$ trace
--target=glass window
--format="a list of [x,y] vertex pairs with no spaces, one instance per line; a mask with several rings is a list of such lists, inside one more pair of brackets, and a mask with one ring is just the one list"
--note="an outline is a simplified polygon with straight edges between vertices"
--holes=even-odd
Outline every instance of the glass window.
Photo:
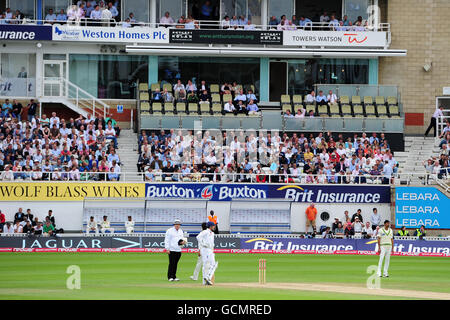
[[19,10],[26,18],[35,19],[35,0],[10,0],[9,4],[10,6],[11,11],[16,12],[14,11]]
[[148,82],[148,56],[102,55],[70,55],[69,77],[71,82],[101,99],[135,99],[135,90],[137,79],[141,82]]
[[313,90],[314,84],[368,84],[369,72],[369,59],[304,59],[302,60],[289,61],[288,66],[288,88],[289,94],[305,94]]
[[294,0],[286,0],[282,1],[278,0],[269,0],[269,9],[268,13],[269,17],[275,16],[279,21],[282,15],[286,15],[286,17],[291,17],[294,13]]
[[124,19],[129,16],[130,13],[133,13],[135,18],[137,22],[148,22],[149,20],[149,0],[129,0],[124,2]]
[[66,12],[69,5],[70,5],[69,1],[65,0],[44,0],[43,10],[43,19],[45,19],[46,15],[49,14],[49,10],[51,9],[53,10],[53,14],[57,15],[60,11],[62,8]]
[[253,58],[229,58],[207,57],[159,57],[159,61],[158,65],[159,69],[158,76],[159,81],[165,81],[174,84],[179,78],[185,85],[189,79],[198,85],[201,80],[205,80],[208,84],[222,84],[226,82],[230,83],[235,81],[239,84],[246,85],[254,84],[257,89],[260,77],[259,59]]
[[8,53],[2,53],[0,60],[1,64],[0,77],[3,78],[35,78],[36,62],[36,58],[35,54]]
[[160,18],[164,16],[165,12],[169,12],[170,16],[172,17],[174,21],[177,21],[180,17],[181,15],[185,16],[186,14],[186,0],[157,0],[157,21],[159,22]]
[[357,20],[358,16],[361,16],[365,21],[368,18],[367,9],[370,4],[370,0],[345,0],[345,2],[344,11],[350,21],[354,22]]
[[251,20],[253,24],[258,25],[262,25],[261,20],[261,0],[248,0],[248,12],[247,16],[249,20]]
[[36,63],[36,54],[8,53],[2,53],[0,56],[0,95],[3,96],[26,97],[33,97],[36,95],[35,90],[35,85],[36,81],[35,77]]

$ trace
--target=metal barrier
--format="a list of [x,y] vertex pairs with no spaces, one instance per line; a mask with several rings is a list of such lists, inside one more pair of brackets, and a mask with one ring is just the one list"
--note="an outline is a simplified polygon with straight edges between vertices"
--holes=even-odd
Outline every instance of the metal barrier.
[[0,182],[59,182],[63,181],[68,182],[109,182],[114,181],[125,182],[136,181],[136,177],[141,181],[149,182],[186,183],[222,183],[227,182],[248,184],[249,183],[272,183],[277,184],[284,183],[288,184],[292,183],[305,184],[334,184],[345,185],[349,184],[376,185],[384,184],[393,186],[398,185],[408,185],[417,183],[417,178],[424,185],[434,185],[443,183],[444,175],[440,179],[437,174],[421,173],[394,173],[390,179],[385,178],[381,175],[356,175],[349,174],[341,175],[337,174],[332,176],[326,174],[316,175],[301,173],[296,175],[290,174],[273,174],[268,171],[260,173],[246,174],[242,174],[234,172],[228,173],[192,173],[188,174],[179,172],[179,173],[164,172],[159,170],[155,171],[151,171],[151,176],[148,171],[138,172],[76,172],[64,171],[60,172],[24,171],[6,171],[0,172]]
[[113,27],[117,26],[124,27],[147,27],[151,28],[166,27],[170,28],[215,30],[219,29],[236,30],[271,30],[288,31],[293,30],[316,31],[346,31],[361,32],[365,31],[376,32],[390,32],[390,23],[380,23],[376,25],[346,27],[345,30],[327,23],[315,22],[309,22],[302,26],[298,25],[284,25],[286,26],[265,24],[257,25],[253,24],[249,27],[248,25],[231,25],[230,19],[230,26],[222,21],[204,20],[194,20],[194,24],[180,23],[166,24],[162,23],[136,22],[128,23],[124,21],[117,21],[113,19],[103,19],[95,20],[87,18],[66,20],[67,21],[55,21],[31,19],[25,18],[21,20],[8,19],[9,24],[18,25],[57,25],[66,24],[76,26],[109,27]]

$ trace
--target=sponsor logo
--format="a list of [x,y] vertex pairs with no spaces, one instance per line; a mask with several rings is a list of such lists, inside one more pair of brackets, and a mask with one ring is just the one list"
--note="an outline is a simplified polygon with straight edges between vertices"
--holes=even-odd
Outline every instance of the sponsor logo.
[[343,35],[348,37],[347,41],[348,39],[349,44],[357,43],[358,44],[364,43],[368,38],[366,35],[362,40],[358,40],[358,34],[356,33],[343,33],[345,34]]
[[210,200],[213,196],[213,185],[209,185],[209,186],[204,187],[201,192],[201,198],[206,200]]
[[36,34],[35,32],[21,31],[0,31],[0,39],[3,40],[35,40]]

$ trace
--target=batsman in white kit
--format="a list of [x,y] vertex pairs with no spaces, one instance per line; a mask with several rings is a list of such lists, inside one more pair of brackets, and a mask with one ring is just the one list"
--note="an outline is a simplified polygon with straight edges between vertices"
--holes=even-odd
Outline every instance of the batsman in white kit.
[[383,277],[389,277],[388,271],[390,259],[391,254],[394,248],[393,231],[390,227],[390,221],[385,219],[384,223],[384,227],[380,228],[377,235],[378,241],[378,245],[379,261],[377,273],[378,277],[381,277],[381,272],[383,261],[384,259],[384,266]]
[[[201,269],[203,265],[202,257],[199,251],[198,256],[197,262],[192,276],[190,276],[190,279],[194,281],[197,281]],[[204,221],[201,225],[202,231],[206,230],[207,228],[207,223],[205,222]],[[199,233],[196,238],[198,242],[198,236],[201,234]],[[205,284],[204,280],[203,279],[203,284]]]
[[202,273],[203,275],[203,283],[206,285],[212,285],[213,281],[214,273],[217,268],[218,264],[215,260],[214,249],[214,232],[215,224],[210,221],[207,224],[207,229],[202,231],[197,237],[199,249],[200,249],[200,255],[202,259],[203,265]]

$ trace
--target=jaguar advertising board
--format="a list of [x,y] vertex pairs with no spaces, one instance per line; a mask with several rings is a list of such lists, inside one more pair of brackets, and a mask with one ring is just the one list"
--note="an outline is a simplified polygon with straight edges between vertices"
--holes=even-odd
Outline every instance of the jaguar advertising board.
[[395,224],[399,227],[404,226],[407,228],[418,228],[422,225],[430,229],[450,229],[450,217],[449,213],[450,203],[450,199],[438,189],[433,187],[396,187],[395,192]]
[[268,199],[285,199],[297,202],[336,203],[372,203],[377,204],[386,203],[390,203],[390,186],[360,186],[322,185],[262,184],[212,184],[198,183],[194,184],[188,183],[148,183],[146,186],[146,198],[171,198],[194,199],[218,201],[230,201],[234,199],[247,199],[251,200]]
[[174,29],[170,29],[169,40],[170,43],[196,43],[219,44],[264,44],[283,45],[283,33],[280,31],[262,31],[240,30],[196,30]]
[[[5,236],[0,237],[0,248],[20,248],[43,249],[103,249],[107,248],[116,249],[164,249],[164,237],[134,236],[118,235],[116,236],[89,236],[59,237],[42,237],[35,236],[27,237]],[[218,249],[240,249],[240,239],[231,237],[233,238],[219,238],[215,239],[215,247]],[[195,237],[189,237],[188,242],[185,246],[186,249],[196,249],[198,245]]]

